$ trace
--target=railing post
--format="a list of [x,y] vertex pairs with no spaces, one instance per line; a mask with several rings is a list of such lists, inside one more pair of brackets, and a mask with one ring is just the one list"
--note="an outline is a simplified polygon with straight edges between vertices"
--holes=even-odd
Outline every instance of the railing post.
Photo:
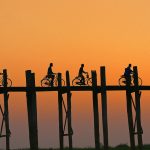
[[106,86],[106,81],[105,68],[103,65],[100,69],[101,79],[101,85],[102,89],[101,93],[102,107],[102,114],[103,128],[103,134],[104,146],[104,150],[108,150],[108,128],[107,113],[107,101]]
[[143,148],[142,134],[143,130],[142,132],[141,121],[141,114],[140,101],[140,97],[141,93],[138,88],[139,87],[138,80],[138,73],[136,65],[135,67],[133,67],[134,82],[135,88],[135,98],[136,112],[137,125],[137,129],[138,143],[139,150],[142,150]]
[[98,99],[97,84],[97,78],[96,71],[92,71],[91,74],[92,72],[92,80],[93,94],[93,106],[94,120],[94,129],[95,143],[95,149],[98,150],[100,149],[100,143],[99,128],[99,118],[98,103]]
[[60,146],[60,150],[63,150],[64,148],[64,140],[63,133],[64,135],[63,130],[63,114],[62,101],[63,101],[62,96],[61,85],[62,87],[61,78],[61,73],[58,73],[58,89],[59,87],[58,92],[58,104],[59,118],[59,138]]
[[[4,114],[5,118],[4,116],[5,122],[6,136],[6,150],[9,150],[10,148],[10,136],[9,121],[9,114],[8,105],[8,101],[9,95],[7,91],[5,91],[4,94]],[[3,83],[5,89],[7,86],[7,71],[5,68],[3,71]]]
[[[37,113],[36,96],[36,91],[32,89],[32,92],[31,89],[29,91],[28,89],[26,93],[27,99],[27,104],[28,116],[29,132],[30,145],[30,149],[33,150],[38,149],[38,135],[37,118]],[[35,86],[35,74],[30,72],[32,71],[31,70],[27,70],[26,73],[26,84],[27,88],[29,88],[34,88]]]
[[71,113],[71,97],[72,93],[70,91],[70,80],[69,71],[66,71],[66,78],[67,92],[67,108],[68,122],[68,131],[69,137],[68,135],[69,141],[69,149],[72,150],[72,136],[73,132],[72,127],[72,123],[71,119],[72,121],[71,116],[72,118]]
[[129,131],[130,139],[130,145],[132,150],[135,150],[135,140],[134,133],[133,122],[132,107],[132,95],[131,94],[132,92],[130,88],[131,82],[131,77],[129,76],[130,77],[126,77],[126,93],[127,107],[128,122]]

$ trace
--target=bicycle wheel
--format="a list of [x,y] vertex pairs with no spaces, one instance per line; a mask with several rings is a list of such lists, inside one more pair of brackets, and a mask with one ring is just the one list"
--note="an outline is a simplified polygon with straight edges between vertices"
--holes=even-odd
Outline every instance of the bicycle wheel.
[[126,79],[122,77],[120,78],[119,78],[118,82],[120,86],[122,86],[126,85]]
[[88,78],[87,83],[88,86],[92,86],[92,78]]
[[[54,83],[53,83],[56,88],[58,85],[58,80],[56,79],[54,79]],[[64,79],[61,79],[61,85],[64,86],[65,86],[65,82]]]
[[49,80],[44,78],[44,79],[41,80],[41,86],[44,87],[50,87],[50,81]]
[[142,84],[142,80],[139,76],[138,78],[138,85],[141,86]]
[[11,79],[7,78],[7,87],[11,87],[12,86],[12,82]]
[[3,81],[1,77],[0,80],[0,86],[3,86]]
[[76,77],[76,78],[72,80],[72,85],[75,86],[79,86],[78,82],[79,84],[80,82],[79,78]]
[[65,80],[63,79],[61,79],[62,86],[65,86]]
[[[11,79],[7,78],[7,85],[6,83],[7,87],[11,87],[12,86],[12,82]],[[2,85],[4,86],[4,81],[2,81]]]

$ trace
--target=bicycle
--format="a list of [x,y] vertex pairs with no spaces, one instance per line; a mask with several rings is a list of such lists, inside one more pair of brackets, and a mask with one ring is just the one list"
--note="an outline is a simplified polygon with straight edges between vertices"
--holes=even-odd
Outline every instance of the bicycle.
[[[123,75],[119,78],[118,82],[120,86],[125,86],[126,84],[126,79],[124,75]],[[138,85],[141,86],[142,84],[142,80],[139,76],[138,78]],[[131,79],[131,85],[134,85],[134,79],[132,74]]]
[[[46,75],[41,81],[41,86],[44,87],[51,87],[52,78],[50,78]],[[53,86],[56,87],[58,86],[58,74],[54,74]],[[66,85],[65,84],[65,83],[64,79],[61,79],[62,86]]]
[[84,85],[92,86],[92,78],[89,77],[88,72],[85,77],[85,85],[82,81],[82,78],[80,76],[76,76],[72,81],[72,85],[75,86],[86,86]]
[[[4,84],[3,73],[0,73],[0,77],[1,75],[0,80],[0,87],[3,86],[4,86]],[[12,86],[12,82],[11,79],[7,78],[7,84],[6,82],[7,87],[11,87]]]

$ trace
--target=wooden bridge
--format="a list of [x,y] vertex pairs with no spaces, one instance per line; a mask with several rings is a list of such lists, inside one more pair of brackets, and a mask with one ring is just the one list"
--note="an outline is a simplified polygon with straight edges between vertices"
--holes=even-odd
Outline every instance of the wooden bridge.
[[[0,87],[0,93],[4,95],[4,112],[0,104],[0,109],[3,117],[2,122],[1,128],[0,137],[6,137],[6,150],[10,150],[10,136],[11,134],[9,126],[9,113],[8,104],[9,94],[12,92],[26,92],[29,128],[30,149],[34,150],[38,150],[38,139],[37,116],[36,92],[49,91],[56,91],[58,94],[58,101],[59,123],[59,137],[60,149],[63,150],[64,148],[64,136],[68,136],[69,145],[69,149],[73,149],[73,138],[72,140],[73,132],[72,126],[71,107],[71,103],[72,91],[91,91],[93,94],[93,109],[94,127],[95,149],[97,150],[101,149],[100,144],[99,120],[98,99],[98,94],[101,94],[102,112],[103,137],[104,150],[108,150],[109,142],[108,134],[107,107],[107,91],[117,91],[119,90],[126,91],[126,100],[127,108],[128,124],[129,130],[130,146],[132,150],[135,150],[135,138],[137,135],[138,141],[138,148],[141,150],[143,149],[143,144],[142,137],[143,131],[141,123],[141,116],[140,99],[142,90],[150,90],[150,86],[143,86],[138,85],[138,75],[137,66],[133,67],[134,77],[134,85],[131,86],[130,82],[131,80],[127,78],[126,86],[116,86],[106,85],[105,67],[103,65],[100,69],[100,83],[98,86],[97,79],[97,75],[96,71],[91,71],[92,77],[92,86],[70,86],[70,80],[69,71],[66,71],[66,85],[62,87],[61,78],[61,73],[58,73],[58,87],[35,87],[35,74],[30,71],[32,70],[26,70],[26,87],[7,87],[7,71],[5,68],[3,71],[3,87]],[[64,94],[67,94],[67,102],[65,107],[63,96]],[[2,134],[2,130],[4,126],[4,122],[5,124],[6,134],[4,135]],[[136,117],[134,119],[133,115],[133,111],[135,111]],[[63,113],[66,113],[66,119],[63,118]],[[65,133],[66,127],[67,123],[67,134]],[[133,93],[136,96],[133,100]]]

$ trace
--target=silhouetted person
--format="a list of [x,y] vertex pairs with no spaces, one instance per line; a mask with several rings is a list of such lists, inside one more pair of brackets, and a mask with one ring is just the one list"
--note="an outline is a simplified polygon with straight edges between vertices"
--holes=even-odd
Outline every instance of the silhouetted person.
[[54,76],[55,78],[55,72],[54,74],[52,70],[53,64],[54,63],[50,63],[49,67],[48,68],[47,77],[52,79],[51,80],[51,81],[50,85],[53,86]]
[[131,68],[132,65],[130,63],[126,69],[125,67],[124,77],[125,75],[126,81],[128,78],[129,82],[130,84],[131,82],[131,74],[133,74],[133,72]]
[[127,77],[131,76],[131,75],[133,72],[131,68],[132,65],[130,63],[127,68],[125,68],[124,76]]
[[84,64],[81,64],[81,67],[80,67],[78,76],[81,77],[80,83],[81,82],[83,84],[85,84],[85,79],[83,75],[83,74],[87,74],[88,73],[83,70],[84,66]]

